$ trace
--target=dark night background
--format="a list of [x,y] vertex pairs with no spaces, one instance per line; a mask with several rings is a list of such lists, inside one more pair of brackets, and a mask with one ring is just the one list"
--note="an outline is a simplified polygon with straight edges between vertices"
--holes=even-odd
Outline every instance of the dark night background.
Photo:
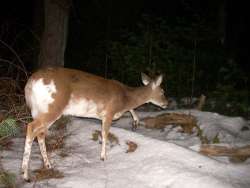
[[[212,101],[217,101],[215,106],[207,104],[207,110],[216,111],[227,114],[249,116],[249,50],[248,45],[249,31],[248,26],[249,20],[248,7],[246,1],[220,0],[201,1],[197,0],[157,1],[129,0],[125,1],[105,0],[95,0],[89,1],[73,0],[70,6],[67,43],[65,54],[65,66],[80,69],[109,78],[116,79],[130,85],[140,85],[140,72],[146,72],[151,75],[163,73],[167,79],[164,83],[168,96],[178,99],[185,96],[199,97],[203,93]],[[42,17],[43,13],[43,1],[34,1],[30,0],[22,1],[9,1],[0,7],[0,70],[2,77],[12,77],[20,81],[22,87],[23,75],[19,75],[17,67],[24,66],[29,72],[33,71],[38,56],[42,31],[44,26]],[[14,50],[16,54],[11,51],[10,47]],[[22,64],[16,55],[20,57]]]

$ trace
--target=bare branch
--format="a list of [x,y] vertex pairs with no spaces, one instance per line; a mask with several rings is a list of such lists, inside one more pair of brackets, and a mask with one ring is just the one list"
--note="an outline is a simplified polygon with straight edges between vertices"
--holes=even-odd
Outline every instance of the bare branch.
[[[21,59],[20,57],[13,48],[6,43],[0,39],[0,43],[1,43],[11,51],[16,57],[20,63],[22,67],[22,70],[25,74],[26,78],[28,78],[27,71],[24,65],[24,63]],[[7,62],[8,61],[9,64],[10,60],[9,62],[8,60],[4,62]]]

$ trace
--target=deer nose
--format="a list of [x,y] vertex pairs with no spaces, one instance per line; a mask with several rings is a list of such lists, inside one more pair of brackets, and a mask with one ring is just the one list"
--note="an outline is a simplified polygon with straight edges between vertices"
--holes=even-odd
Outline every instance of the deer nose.
[[166,102],[160,106],[164,109],[168,107],[168,102]]
[[165,104],[161,106],[163,109],[167,108],[167,106],[169,105]]

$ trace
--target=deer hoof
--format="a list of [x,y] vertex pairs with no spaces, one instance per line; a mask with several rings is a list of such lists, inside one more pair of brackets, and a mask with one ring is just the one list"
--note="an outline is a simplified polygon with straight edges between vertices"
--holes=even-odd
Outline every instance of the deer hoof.
[[29,178],[24,178],[24,181],[28,183],[32,182],[31,181],[31,179]]
[[23,177],[24,181],[30,183],[31,181],[31,180],[28,175],[23,172]]
[[49,163],[48,162],[45,166],[46,169],[52,169],[52,165]]
[[99,158],[103,161],[105,161],[107,159],[106,155],[102,156]]

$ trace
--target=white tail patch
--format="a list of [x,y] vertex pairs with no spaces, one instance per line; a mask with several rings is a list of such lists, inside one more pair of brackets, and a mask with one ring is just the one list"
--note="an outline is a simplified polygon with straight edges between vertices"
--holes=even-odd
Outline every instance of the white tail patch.
[[30,88],[30,95],[26,95],[26,100],[29,102],[26,102],[32,106],[30,106],[31,110],[32,116],[34,118],[40,113],[47,113],[49,104],[53,103],[54,100],[52,96],[55,92],[56,94],[56,87],[53,80],[48,84],[44,84],[42,77],[41,79],[37,80],[32,80],[31,85],[27,89],[29,90]]

